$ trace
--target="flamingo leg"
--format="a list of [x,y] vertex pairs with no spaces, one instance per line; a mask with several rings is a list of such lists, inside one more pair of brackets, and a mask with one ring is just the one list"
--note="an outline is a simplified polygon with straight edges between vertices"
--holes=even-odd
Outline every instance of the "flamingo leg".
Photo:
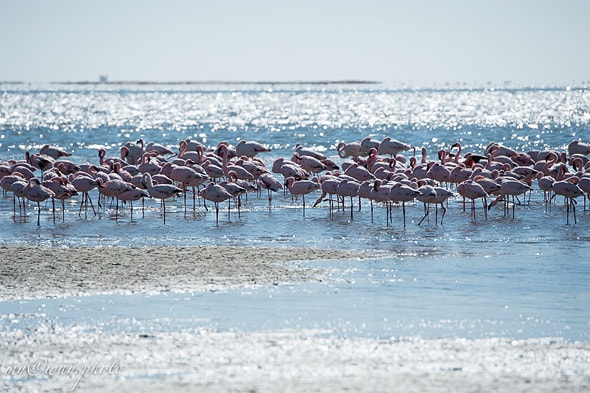
[[302,195],[303,207],[303,217],[305,217],[305,196],[304,196],[305,194]]
[[403,217],[404,231],[406,228],[406,216],[405,201],[403,201],[402,204]]
[[40,204],[41,203],[37,202],[38,208],[38,217],[37,226],[40,226]]
[[420,226],[421,224],[424,220],[429,214],[429,205],[428,205],[425,203],[424,202],[425,214],[421,220],[419,221],[418,225]]
[[441,206],[442,212],[441,220],[440,224],[442,225],[443,223],[444,217],[446,213],[447,207],[446,209],[442,203],[441,202]]

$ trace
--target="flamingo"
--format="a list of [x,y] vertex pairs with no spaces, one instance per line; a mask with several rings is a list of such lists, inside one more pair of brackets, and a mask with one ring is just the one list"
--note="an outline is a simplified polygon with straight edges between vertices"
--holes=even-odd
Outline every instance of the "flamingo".
[[488,207],[488,211],[500,201],[504,201],[505,203],[504,212],[506,216],[508,205],[508,201],[507,196],[512,196],[512,211],[513,213],[512,218],[516,217],[515,216],[515,205],[514,198],[531,190],[531,187],[521,181],[507,178],[502,178],[500,185],[500,195],[493,201],[492,201]]
[[388,227],[390,220],[390,211],[389,207],[390,201],[389,194],[393,185],[386,183],[379,179],[377,179],[373,184],[373,189],[370,194],[370,199],[377,202],[381,202],[386,204],[386,220]]
[[41,182],[35,178],[31,178],[33,179],[29,179],[27,186],[24,188],[23,193],[26,198],[31,201],[37,203],[38,209],[38,216],[37,225],[40,226],[40,203],[50,198],[55,196],[54,192],[41,184]]
[[330,215],[334,214],[333,213],[333,201],[331,196],[336,194],[336,190],[341,180],[337,177],[331,175],[327,175],[320,178],[320,186],[322,193],[316,201],[313,206],[314,207],[318,205],[327,195],[330,195],[329,202]]
[[311,156],[301,155],[296,151],[293,155],[293,161],[301,166],[303,169],[312,173],[318,173],[327,169],[323,162],[316,158]]
[[225,188],[218,184],[211,182],[203,189],[198,194],[204,199],[210,201],[214,203],[216,208],[216,224],[220,223],[218,222],[219,211],[219,203],[232,198],[232,196]]
[[390,137],[386,137],[380,142],[378,149],[379,154],[389,154],[393,157],[403,151],[409,151],[412,147],[408,144],[401,142]]
[[159,155],[172,155],[176,154],[173,151],[161,144],[153,142],[149,142],[145,147],[145,151],[148,152],[155,152]]
[[[66,221],[65,220],[65,200],[70,198],[78,194],[75,188],[66,178],[62,177],[57,177],[50,180],[42,182],[42,185],[48,188],[54,193],[54,197],[52,198],[53,210],[55,211],[54,199],[58,199],[61,200],[62,208],[62,222]],[[54,215],[54,224],[55,222],[55,213]]]
[[143,199],[150,196],[147,190],[139,188],[132,188],[122,192],[118,194],[118,198],[125,203],[128,202],[130,203],[130,220],[133,221],[133,201],[136,201],[140,199],[144,200]]
[[302,195],[303,207],[303,217],[305,217],[305,195],[310,193],[321,188],[320,184],[318,182],[309,180],[301,180],[297,181],[294,177],[289,177],[284,181],[286,181],[287,187],[292,195]]
[[568,152],[570,156],[574,154],[589,155],[590,153],[590,145],[589,143],[585,143],[578,140],[573,140],[568,146]]
[[370,150],[372,149],[376,149],[378,151],[381,142],[380,142],[369,137],[365,137],[360,143],[364,153],[368,155],[370,154]]
[[249,141],[241,140],[236,146],[236,156],[240,157],[243,156],[249,157],[253,157],[259,153],[264,152],[268,152],[272,150],[255,141]]
[[360,187],[360,183],[346,179],[344,179],[336,186],[336,194],[344,199],[344,197],[349,196],[351,201],[350,212],[350,217],[353,221],[353,197],[358,196],[358,192]]
[[268,195],[269,207],[271,206],[272,196],[272,192],[277,192],[283,189],[283,185],[273,176],[269,173],[263,173],[258,179],[257,181],[260,186],[268,191]]
[[224,173],[226,177],[229,177],[229,172],[232,171],[235,173],[238,179],[247,180],[254,180],[254,176],[244,168],[240,166],[231,164],[229,162],[228,146],[222,144],[219,148],[220,153],[223,160],[222,167]]
[[67,157],[72,155],[63,149],[59,147],[55,146],[51,146],[47,144],[45,144],[45,145],[41,147],[40,152],[41,155],[43,155],[51,157],[54,159],[58,159],[60,157]]
[[21,214],[21,216],[24,216],[26,212],[25,211],[26,207],[24,191],[28,183],[23,180],[17,180],[11,183],[11,187],[13,194],[13,218],[16,219],[16,199],[18,199],[19,207],[19,211]]
[[406,216],[405,203],[413,200],[420,195],[420,192],[407,185],[398,182],[394,184],[390,190],[389,195],[390,201],[394,202],[401,202],[402,204],[403,217],[404,229],[406,228]]
[[183,190],[173,185],[169,184],[158,184],[154,185],[152,177],[149,173],[144,173],[142,180],[142,182],[147,189],[149,194],[153,198],[160,199],[162,204],[163,214],[163,220],[164,226],[166,223],[165,219],[166,215],[165,199],[173,197],[178,196],[183,193]]
[[360,182],[374,180],[375,176],[366,168],[356,163],[354,163],[347,167],[344,173],[349,176]]
[[82,197],[80,205],[79,216],[81,217],[82,208],[85,207],[85,213],[89,203],[96,217],[96,211],[94,208],[91,197],[89,195],[89,191],[90,191],[98,186],[97,180],[87,175],[82,172],[72,177],[70,181],[71,183],[77,191],[82,193]]
[[487,220],[487,203],[486,201],[489,196],[481,185],[471,179],[461,182],[457,187],[457,192],[461,195],[466,198],[471,199],[472,203],[471,214],[473,220],[475,221],[476,217],[475,210],[475,199],[482,199],[484,210],[485,217]]
[[[170,169],[169,174],[169,178],[174,181],[180,183],[183,191],[184,197],[184,213],[186,218],[187,203],[186,202],[186,190],[188,186],[192,187],[194,197],[194,188],[200,186],[207,178],[207,176],[202,174],[192,167],[175,165],[170,163],[166,163],[162,169],[164,172],[164,168]],[[193,210],[195,209],[195,200],[193,196]]]
[[325,155],[314,150],[307,148],[303,147],[301,144],[297,143],[294,148],[294,152],[298,153],[301,156],[309,156],[321,161],[328,159]]
[[127,163],[132,165],[136,165],[140,163],[142,157],[144,152],[144,142],[141,138],[134,142],[130,141],[126,142],[124,146],[121,149],[121,159],[126,158]]
[[340,142],[337,146],[337,151],[340,158],[355,157],[361,156],[361,155],[365,154],[363,148],[359,142],[354,142],[350,143]]
[[567,180],[561,180],[553,183],[553,192],[557,195],[561,195],[565,197],[566,201],[566,223],[569,224],[569,216],[570,204],[573,211],[574,220],[574,224],[578,223],[577,222],[575,207],[576,202],[575,198],[582,196],[584,196],[584,192],[574,183]]

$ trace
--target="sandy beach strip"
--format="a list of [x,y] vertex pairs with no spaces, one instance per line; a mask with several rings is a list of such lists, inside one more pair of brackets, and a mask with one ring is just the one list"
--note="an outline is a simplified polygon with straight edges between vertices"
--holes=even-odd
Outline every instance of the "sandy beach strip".
[[334,250],[279,248],[266,248],[223,246],[173,247],[96,247],[78,248],[18,246],[0,246],[0,301],[28,298],[54,297],[74,295],[109,293],[152,293],[160,291],[192,292],[223,289],[237,286],[270,284],[318,279],[318,270],[308,269],[296,269],[280,262],[300,260],[310,260],[358,258],[358,254]]
[[24,334],[19,331],[3,331],[0,338],[6,343],[0,357],[0,384],[9,389],[28,392],[62,390],[87,392],[110,391],[245,392],[331,392],[340,391],[363,392],[558,392],[587,392],[590,388],[590,343],[545,339],[514,340],[510,339],[433,339],[409,338],[380,340],[367,338],[340,338],[314,331],[213,332],[209,331],[124,333],[97,331],[91,328],[57,326]]

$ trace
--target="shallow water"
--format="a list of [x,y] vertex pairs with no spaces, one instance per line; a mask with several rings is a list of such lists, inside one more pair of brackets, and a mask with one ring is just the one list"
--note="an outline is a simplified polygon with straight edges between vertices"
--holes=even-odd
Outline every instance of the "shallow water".
[[[355,204],[353,220],[348,209],[330,214],[325,201],[320,208],[308,208],[318,195],[307,197],[304,217],[300,200],[293,203],[290,196],[276,194],[269,209],[267,198],[250,195],[239,213],[233,208],[229,219],[224,205],[217,225],[214,213],[199,206],[193,211],[191,201],[185,218],[182,198],[168,203],[165,228],[158,203],[147,201],[144,218],[137,203],[132,221],[127,206],[116,216],[114,209],[104,209],[80,219],[76,200],[67,205],[64,223],[59,215],[55,224],[47,206],[42,205],[41,226],[36,227],[36,210],[30,205],[26,219],[12,219],[12,197],[0,199],[0,243],[61,246],[234,245],[344,249],[365,253],[369,259],[302,263],[327,270],[324,283],[291,284],[211,293],[93,296],[7,302],[0,302],[3,329],[25,329],[28,325],[79,324],[126,331],[175,330],[194,325],[219,330],[251,330],[285,328],[321,328],[342,336],[509,337],[561,337],[574,340],[590,341],[590,212],[579,199],[576,224],[566,224],[566,211],[560,199],[550,210],[544,205],[542,192],[534,190],[530,203],[516,206],[514,219],[495,206],[485,219],[480,202],[473,222],[458,198],[451,200],[443,225],[435,224],[434,213],[418,227],[423,211],[421,204],[409,204],[405,229],[400,206],[393,209],[393,223],[387,224],[383,206],[375,206],[372,221],[369,203],[364,203],[360,212]],[[276,89],[258,87],[177,89],[127,87],[118,89],[64,88],[47,86],[7,90],[0,95],[0,158],[22,158],[26,149],[36,150],[45,142],[70,148],[75,162],[96,161],[96,147],[105,145],[113,156],[124,142],[141,137],[173,146],[188,136],[213,146],[220,140],[254,139],[272,145],[273,151],[262,157],[268,165],[278,156],[289,156],[295,143],[313,146],[336,159],[335,144],[370,136],[379,140],[388,135],[433,151],[459,140],[466,150],[480,151],[492,140],[523,150],[548,148],[563,149],[573,139],[590,137],[590,93],[586,88],[419,90],[297,87]]]

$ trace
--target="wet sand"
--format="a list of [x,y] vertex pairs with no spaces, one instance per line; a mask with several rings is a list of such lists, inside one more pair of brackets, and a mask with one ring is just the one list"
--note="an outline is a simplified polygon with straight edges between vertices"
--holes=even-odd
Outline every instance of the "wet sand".
[[584,392],[590,390],[590,344],[542,339],[519,340],[501,339],[468,340],[464,339],[425,340],[418,338],[379,340],[364,338],[340,338],[313,331],[215,332],[207,331],[133,334],[96,332],[91,328],[53,328],[28,333],[16,332],[1,334],[6,350],[0,354],[0,383],[10,390],[26,391],[73,390],[84,392],[112,391],[271,392],[331,392],[342,391],[365,392],[470,392],[477,391],[500,392]]
[[[83,324],[63,325],[51,319],[24,329],[11,329],[10,324],[29,318],[37,322],[41,315],[5,314],[0,316],[0,389],[7,391],[69,391],[92,392],[106,391],[277,392],[325,392],[342,391],[365,392],[468,392],[479,391],[502,392],[584,392],[590,390],[590,343],[564,341],[560,339],[424,339],[416,337],[384,339],[336,336],[329,331],[293,330],[243,332],[239,331],[216,331],[205,329],[166,331],[113,331]],[[0,246],[0,299],[44,298],[85,294],[168,291],[200,291],[245,286],[322,279],[322,272],[311,269],[297,269],[280,261],[357,258],[355,254],[337,251],[236,247],[64,248]]]
[[151,293],[163,291],[192,292],[225,289],[236,286],[269,284],[317,279],[319,271],[310,269],[295,269],[280,263],[289,261],[352,258],[360,256],[354,253],[329,250],[278,248],[229,247],[206,246],[194,247],[152,247],[138,248],[124,247],[68,248],[0,246],[0,301],[4,300],[109,293]]

